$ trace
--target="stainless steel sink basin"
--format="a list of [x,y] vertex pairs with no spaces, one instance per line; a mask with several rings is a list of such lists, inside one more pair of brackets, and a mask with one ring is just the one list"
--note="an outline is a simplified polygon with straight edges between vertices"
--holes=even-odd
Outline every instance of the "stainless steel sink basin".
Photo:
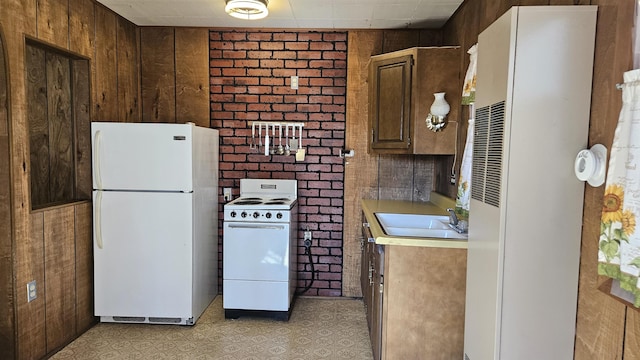
[[388,235],[394,236],[411,237],[439,238],[448,239],[467,239],[467,234],[460,234],[449,227],[449,217],[440,215],[403,214],[399,213],[374,213],[384,232]]

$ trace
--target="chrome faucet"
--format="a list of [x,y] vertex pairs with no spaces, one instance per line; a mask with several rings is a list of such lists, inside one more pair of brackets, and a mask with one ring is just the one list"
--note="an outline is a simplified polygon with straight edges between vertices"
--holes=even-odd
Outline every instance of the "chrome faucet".
[[468,224],[466,220],[459,220],[456,214],[454,209],[450,208],[446,209],[449,213],[449,227],[450,227],[457,232],[463,234],[463,233],[467,233],[468,229]]
[[446,209],[449,213],[449,219],[450,225],[458,225],[458,223],[459,221],[455,212],[454,209],[450,208]]

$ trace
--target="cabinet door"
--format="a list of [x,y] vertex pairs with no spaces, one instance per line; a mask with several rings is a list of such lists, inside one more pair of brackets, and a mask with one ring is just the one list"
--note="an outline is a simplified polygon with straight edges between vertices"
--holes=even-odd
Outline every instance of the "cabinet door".
[[374,281],[372,289],[372,312],[371,316],[372,318],[370,331],[370,335],[374,358],[374,360],[379,360],[383,358],[383,312],[384,292],[383,293],[384,282],[385,247],[381,245],[375,245],[375,251],[373,252],[374,274]]
[[394,153],[411,153],[410,147],[411,143],[410,133],[411,129],[411,86],[413,59],[413,55],[406,55],[388,58],[375,59],[370,63],[369,82],[369,106],[370,128],[372,132],[370,139],[370,148],[371,152]]
[[370,312],[372,304],[371,302],[373,277],[373,264],[371,260],[373,244],[368,241],[371,236],[367,222],[363,214],[363,223],[361,245],[361,274],[360,278],[361,282],[361,287],[369,328],[371,328],[371,319]]

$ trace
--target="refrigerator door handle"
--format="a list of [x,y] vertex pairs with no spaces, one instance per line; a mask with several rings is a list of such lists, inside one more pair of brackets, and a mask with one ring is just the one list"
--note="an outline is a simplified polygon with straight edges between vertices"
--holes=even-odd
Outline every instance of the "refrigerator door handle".
[[102,186],[100,168],[100,141],[102,136],[101,134],[101,130],[97,130],[94,136],[94,146],[93,150],[94,156],[94,176],[96,184],[98,190],[102,190]]
[[95,209],[95,228],[96,244],[99,249],[103,249],[103,241],[101,229],[101,209],[102,195],[102,191],[97,191],[95,200],[96,204]]

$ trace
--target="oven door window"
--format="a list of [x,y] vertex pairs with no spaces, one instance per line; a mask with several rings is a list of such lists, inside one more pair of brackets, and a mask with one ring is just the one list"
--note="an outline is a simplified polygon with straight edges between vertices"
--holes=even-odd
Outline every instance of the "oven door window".
[[290,223],[259,223],[237,222],[225,222],[223,236],[223,278],[229,280],[250,280],[287,281],[289,277],[289,245]]

